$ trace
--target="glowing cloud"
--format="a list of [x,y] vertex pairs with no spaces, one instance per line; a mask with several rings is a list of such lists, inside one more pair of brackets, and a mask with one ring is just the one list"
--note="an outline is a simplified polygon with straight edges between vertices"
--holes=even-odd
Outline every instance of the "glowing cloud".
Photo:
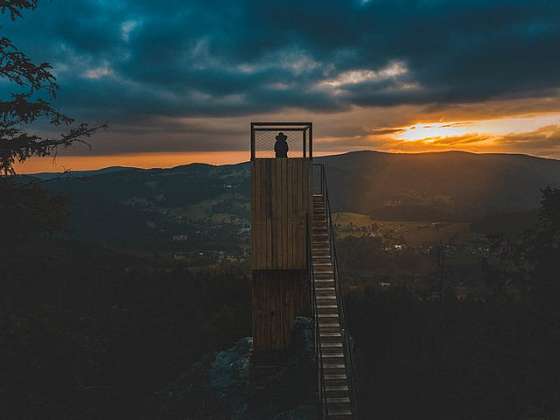
[[423,141],[434,139],[450,137],[457,137],[476,134],[481,134],[497,136],[510,134],[531,132],[550,125],[560,124],[560,113],[553,113],[537,116],[517,117],[474,121],[419,123],[406,127],[402,127],[403,131],[396,136],[396,140],[413,141]]
[[377,81],[381,81],[396,78],[405,74],[408,73],[408,69],[401,62],[393,62],[386,67],[377,71],[371,70],[353,70],[344,72],[340,74],[334,79],[322,81],[320,85],[336,88],[342,87],[348,85],[353,85],[365,82]]
[[113,71],[108,65],[104,65],[99,67],[90,69],[86,71],[83,75],[84,77],[88,79],[92,79],[96,80],[105,77],[113,75]]

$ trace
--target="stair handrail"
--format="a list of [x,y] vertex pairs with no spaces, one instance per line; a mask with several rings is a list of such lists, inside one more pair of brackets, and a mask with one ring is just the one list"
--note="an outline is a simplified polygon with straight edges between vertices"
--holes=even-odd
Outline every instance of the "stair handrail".
[[323,362],[322,351],[320,345],[320,332],[316,293],[315,273],[312,260],[312,225],[308,214],[306,222],[307,226],[306,233],[307,263],[307,268],[309,273],[310,285],[310,294],[312,313],[314,324],[314,347],[316,360],[317,378],[317,390],[320,403],[318,408],[319,410],[319,418],[325,420],[326,416],[327,403],[326,398],[325,385],[323,377]]
[[324,198],[328,232],[331,258],[333,265],[333,274],[335,282],[336,294],[339,316],[345,351],[344,355],[347,368],[347,372],[350,376],[351,398],[351,403],[353,416],[357,419],[357,408],[356,389],[354,381],[353,349],[350,342],[350,337],[346,330],[345,311],[342,280],[338,269],[338,265],[336,247],[336,235],[332,217],[328,188],[325,164],[313,163],[313,166],[320,168],[320,182],[321,194]]

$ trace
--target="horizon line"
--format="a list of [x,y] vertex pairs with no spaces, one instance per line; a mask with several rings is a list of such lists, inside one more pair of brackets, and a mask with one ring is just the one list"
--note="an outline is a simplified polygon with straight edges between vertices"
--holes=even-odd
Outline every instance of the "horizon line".
[[[17,175],[58,174],[77,172],[92,172],[115,168],[146,170],[169,169],[197,164],[213,166],[220,166],[235,165],[250,162],[250,153],[246,151],[228,151],[224,152],[151,152],[131,154],[96,155],[92,156],[82,155],[59,155],[55,157],[31,158],[23,163],[15,164]],[[340,156],[350,154],[363,152],[397,155],[420,155],[454,153],[477,155],[499,155],[520,156],[548,160],[560,161],[558,158],[521,153],[495,152],[478,152],[459,150],[450,150],[415,152],[387,151],[368,149],[360,149],[341,152],[317,152],[314,157]],[[162,159],[165,163],[157,163],[158,158]],[[205,155],[208,159],[196,159]]]

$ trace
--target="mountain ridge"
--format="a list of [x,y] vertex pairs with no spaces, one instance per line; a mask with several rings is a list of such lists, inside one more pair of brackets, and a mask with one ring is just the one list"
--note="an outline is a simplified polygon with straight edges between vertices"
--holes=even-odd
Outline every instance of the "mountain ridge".
[[[171,248],[183,251],[202,249],[224,249],[224,243],[235,249],[247,243],[250,230],[250,163],[227,165],[191,164],[164,169],[121,168],[80,175],[54,177],[43,185],[50,190],[66,196],[70,206],[71,221],[69,230],[75,237],[127,244],[148,244],[154,248]],[[368,215],[377,220],[478,222],[493,215],[530,212],[539,207],[542,187],[560,187],[560,161],[516,154],[478,154],[463,152],[445,152],[417,154],[400,154],[366,151],[315,158],[314,162],[326,164],[331,206],[335,212],[348,212]],[[38,179],[26,175],[25,179]]]
[[[196,162],[164,168],[155,166],[150,168],[143,168],[132,166],[110,166],[97,169],[60,172],[46,172],[26,173],[21,175],[33,176],[40,178],[51,178],[55,176],[62,176],[66,175],[77,176],[87,176],[119,172],[130,170],[146,171],[157,170],[173,170],[195,166],[218,167],[227,167],[243,165],[247,165],[249,161],[244,162],[223,164],[214,164],[202,162]],[[405,152],[401,153],[372,150],[357,150],[337,154],[315,157],[315,160],[319,160],[351,155],[369,154],[373,154],[389,156],[420,156],[443,155],[452,155],[456,154],[460,155],[479,156],[503,156],[516,157],[546,161],[560,162],[560,159],[532,155],[519,153],[501,153],[497,152],[491,153],[480,153],[457,150],[430,152]]]

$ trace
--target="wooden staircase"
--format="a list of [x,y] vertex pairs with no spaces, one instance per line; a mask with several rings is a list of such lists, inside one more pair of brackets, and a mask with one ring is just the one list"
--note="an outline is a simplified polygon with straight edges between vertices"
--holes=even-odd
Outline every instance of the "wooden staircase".
[[319,359],[323,418],[329,419],[354,419],[352,400],[351,367],[348,363],[347,347],[345,345],[345,331],[338,293],[337,284],[336,267],[332,250],[327,200],[323,194],[314,194],[313,199],[313,217],[311,239],[311,252],[314,286],[314,295],[319,332],[318,337],[318,355]]

